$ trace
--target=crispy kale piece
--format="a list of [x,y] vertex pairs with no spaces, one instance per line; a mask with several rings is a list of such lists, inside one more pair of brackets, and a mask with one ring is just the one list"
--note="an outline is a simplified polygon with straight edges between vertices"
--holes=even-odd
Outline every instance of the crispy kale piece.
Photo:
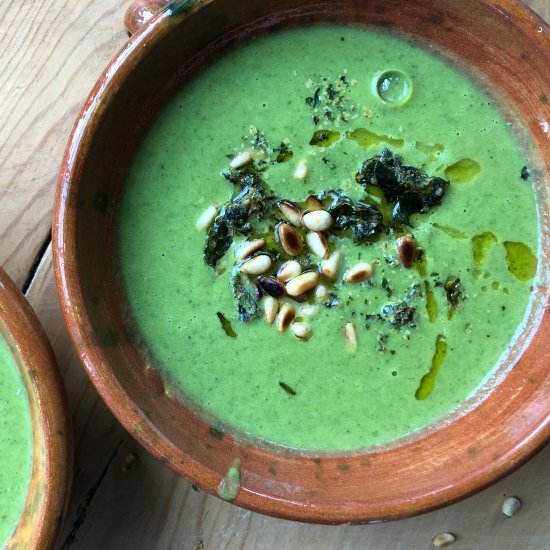
[[383,307],[382,314],[386,321],[396,328],[400,328],[404,326],[409,326],[413,328],[416,326],[415,317],[416,307],[409,306],[407,302],[404,301],[396,304],[388,304]]
[[400,222],[408,224],[410,215],[418,212],[423,213],[441,202],[449,186],[449,182],[444,179],[423,174],[415,167],[404,165],[401,157],[396,155],[386,148],[382,153],[363,162],[356,176],[356,181],[362,185],[373,184],[381,187],[387,200],[395,203],[393,214],[394,219]]
[[346,195],[337,191],[332,190],[321,194],[320,199],[322,200],[330,198],[332,202],[325,208],[332,215],[334,222],[333,229],[336,233],[351,230],[352,234],[352,239],[354,243],[360,243],[377,234],[382,230],[382,214],[375,208],[359,201],[355,201]]
[[410,301],[418,297],[422,296],[422,291],[420,285],[415,284],[408,292],[404,300],[398,303],[390,304],[385,305],[382,309],[382,318],[388,322],[392,327],[399,328],[407,326],[412,328],[416,328],[416,321],[415,316],[416,310],[415,306],[410,305]]
[[449,276],[444,284],[445,293],[446,291],[447,300],[451,308],[458,309],[462,307],[465,298],[462,284],[460,280],[457,276]]
[[267,195],[264,183],[257,173],[249,169],[244,171],[232,170],[222,173],[226,178],[240,187],[240,192],[232,199],[223,206],[208,232],[204,249],[204,258],[207,264],[213,268],[229,248],[233,240],[234,234],[238,232],[245,235],[251,234],[250,218],[255,217],[261,220],[267,208]]
[[232,276],[232,285],[234,297],[237,303],[237,308],[239,316],[239,320],[243,322],[248,322],[260,318],[262,315],[262,311],[252,291],[249,290],[245,284],[241,275],[238,272]]

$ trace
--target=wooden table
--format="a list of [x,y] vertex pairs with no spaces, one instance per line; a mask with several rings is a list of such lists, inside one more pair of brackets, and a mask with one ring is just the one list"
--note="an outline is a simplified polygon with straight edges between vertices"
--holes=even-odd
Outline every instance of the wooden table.
[[[505,480],[467,500],[421,517],[385,524],[362,526],[321,526],[301,524],[266,517],[239,508],[193,489],[188,483],[152,458],[124,431],[98,397],[74,354],[61,317],[53,281],[50,228],[55,182],[62,154],[78,110],[99,74],[127,38],[121,22],[129,1],[95,0],[88,2],[73,0],[3,0],[0,9],[0,263],[24,291],[37,312],[53,344],[68,391],[75,432],[75,469],[72,495],[58,548],[91,549],[136,549],[181,548],[185,549],[256,548],[336,549],[351,548],[391,550],[430,548],[433,534],[451,530],[458,538],[452,549],[505,549],[540,550],[550,548],[550,446]],[[500,509],[504,495],[516,495],[524,502],[521,511],[509,520],[502,515]],[[550,21],[550,0],[530,0],[525,2]]]

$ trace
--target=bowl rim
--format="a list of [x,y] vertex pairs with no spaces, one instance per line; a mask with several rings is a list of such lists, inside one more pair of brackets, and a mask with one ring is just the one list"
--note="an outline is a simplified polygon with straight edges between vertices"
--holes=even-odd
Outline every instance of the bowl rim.
[[[30,486],[19,522],[7,543],[35,548],[50,548],[55,543],[67,505],[72,478],[72,428],[65,390],[52,348],[44,330],[30,304],[4,270],[0,267],[0,321],[7,334],[9,344],[23,378],[31,406],[33,429],[33,462]],[[37,453],[43,455],[44,469],[38,468]],[[25,520],[26,516],[31,518],[30,524]],[[38,431],[37,419],[40,423]]]
[[[76,311],[74,304],[83,304],[83,294],[78,272],[75,242],[67,242],[66,234],[75,235],[73,218],[67,207],[68,198],[78,178],[77,163],[80,155],[88,150],[89,142],[93,137],[95,118],[101,116],[116,90],[113,80],[125,78],[148,48],[160,41],[177,21],[188,17],[215,0],[202,0],[179,12],[180,0],[175,0],[141,27],[118,53],[104,71],[87,99],[77,119],[65,151],[58,179],[54,206],[52,239],[56,285],[65,323],[76,351],[98,393],[121,424],[153,455],[180,475],[201,486],[203,478],[210,474],[170,441],[137,406],[93,345],[86,327],[90,320],[83,311]],[[379,517],[368,514],[354,506],[337,509],[330,504],[309,506],[289,500],[271,499],[265,495],[249,492],[234,500],[236,504],[259,512],[295,520],[322,523],[363,523],[373,521],[399,519],[440,508],[478,492],[512,472],[534,455],[550,440],[550,410],[546,418],[524,435],[520,445],[515,446],[484,469],[473,472],[470,477],[451,487],[439,487],[419,498],[412,498],[405,503],[389,502],[381,511]],[[539,33],[541,51],[546,53],[550,60],[550,27],[532,10],[517,0],[473,0],[492,9],[505,18],[516,17],[526,32]]]

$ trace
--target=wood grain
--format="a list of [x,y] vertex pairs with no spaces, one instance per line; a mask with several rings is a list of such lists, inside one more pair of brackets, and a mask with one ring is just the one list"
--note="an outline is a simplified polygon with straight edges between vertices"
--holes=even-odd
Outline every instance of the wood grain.
[[55,182],[63,151],[77,114],[85,98],[102,70],[128,37],[122,25],[125,4],[111,0],[97,0],[86,2],[76,0],[32,1],[17,1],[0,3],[0,75],[0,110],[1,116],[0,134],[0,263],[18,285],[22,286],[37,254],[49,234]]
[[[69,395],[75,433],[76,460],[72,499],[58,547],[80,549],[223,549],[227,548],[372,549],[391,550],[431,548],[430,540],[438,531],[449,530],[457,535],[456,550],[521,548],[527,550],[542,550],[550,547],[550,446],[511,476],[470,499],[424,516],[388,524],[332,527],[294,523],[254,514],[197,491],[148,455],[121,427],[99,399],[74,354],[60,314],[53,281],[51,251],[48,246],[35,274],[27,294],[45,327],[55,349]],[[48,238],[55,180],[63,149],[77,112],[102,69],[127,38],[121,21],[128,2],[97,0],[85,3],[74,0],[0,2],[0,118],[0,261],[20,286],[28,277],[37,253]],[[520,496],[524,506],[516,517],[507,520],[499,511],[503,497],[512,494]],[[532,0],[525,2],[550,21],[550,1]]]

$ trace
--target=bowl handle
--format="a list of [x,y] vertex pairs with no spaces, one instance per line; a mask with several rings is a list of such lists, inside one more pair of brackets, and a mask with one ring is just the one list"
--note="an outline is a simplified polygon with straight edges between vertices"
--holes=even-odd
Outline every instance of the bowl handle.
[[124,16],[124,25],[130,35],[134,34],[137,30],[159,12],[167,6],[169,0],[135,0],[127,9]]

